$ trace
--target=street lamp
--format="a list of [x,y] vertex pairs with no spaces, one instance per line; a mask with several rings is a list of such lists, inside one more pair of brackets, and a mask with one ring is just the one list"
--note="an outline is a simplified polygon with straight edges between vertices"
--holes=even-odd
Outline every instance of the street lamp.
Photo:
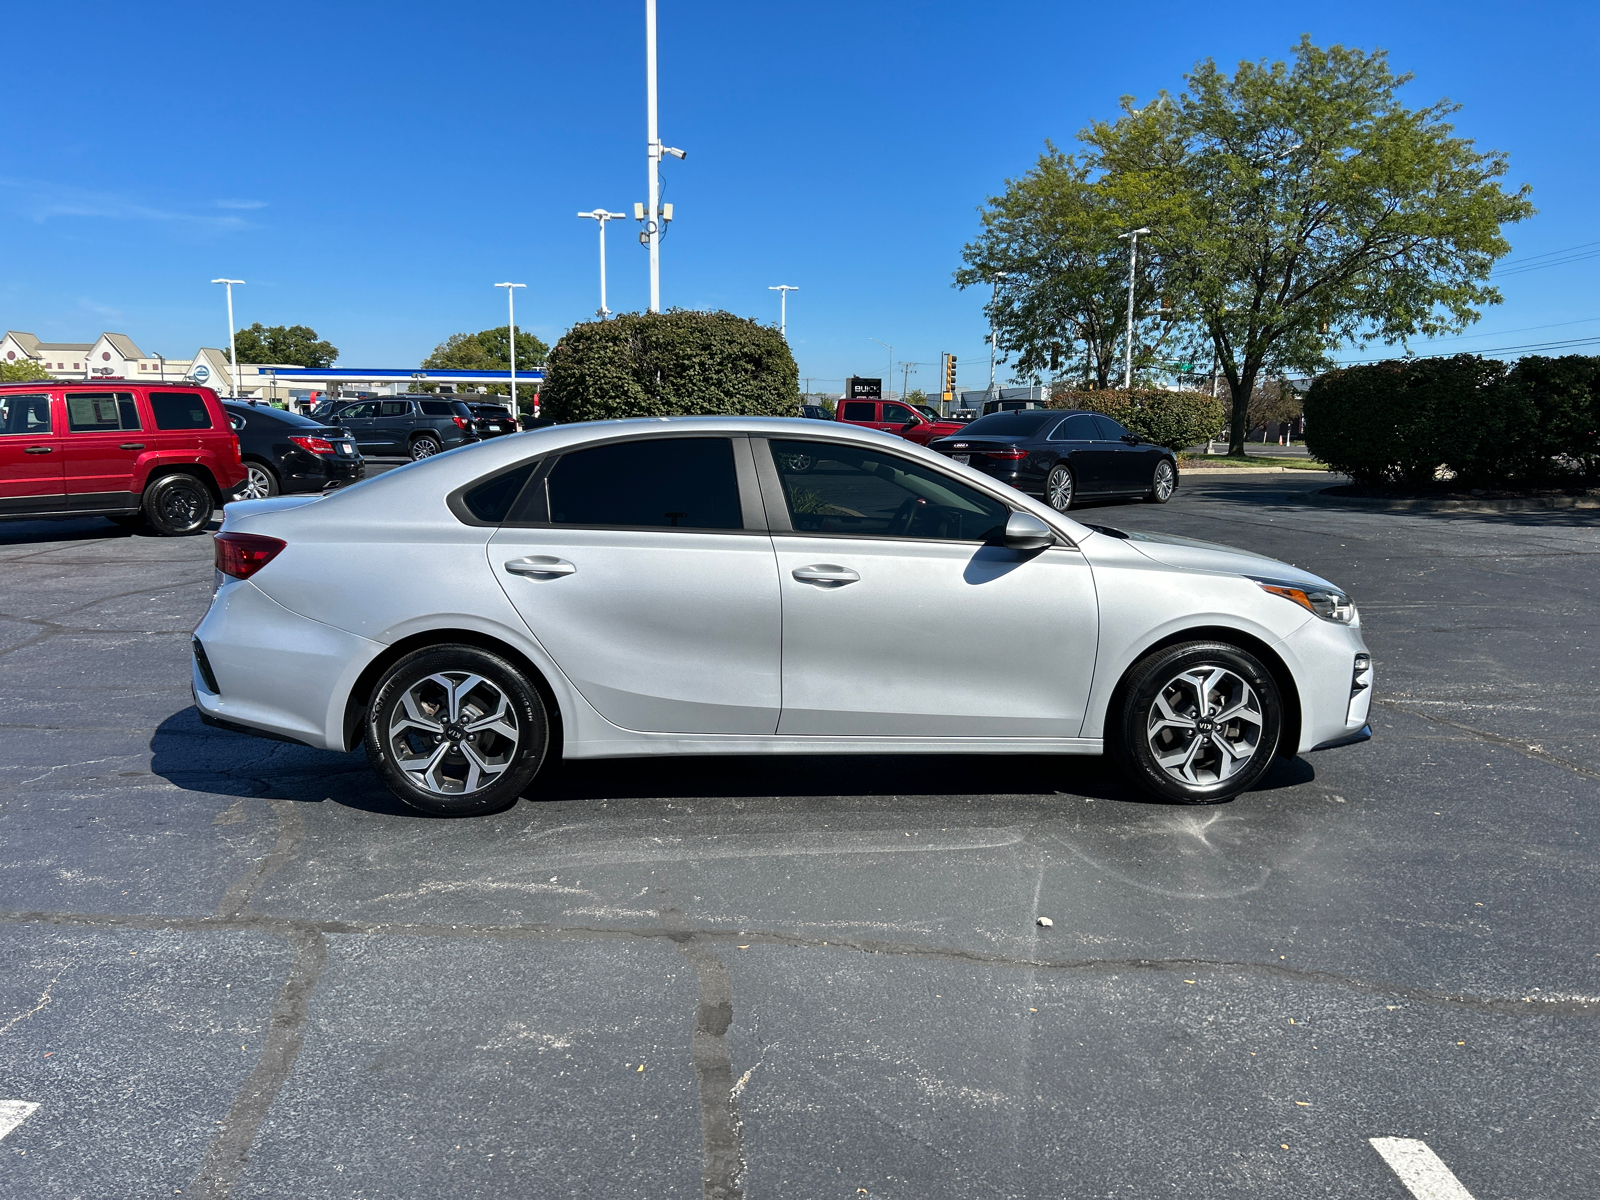
[[886,400],[892,398],[892,377],[894,366],[894,354],[892,345],[875,338],[868,338],[880,345],[885,346],[889,353],[889,370],[886,378],[889,394],[882,398]]
[[780,292],[780,335],[786,339],[786,301],[788,292],[799,290],[798,286],[784,285],[769,286],[768,290],[775,290]]
[[609,220],[625,218],[626,214],[620,213],[612,213],[603,208],[597,208],[591,212],[580,212],[576,215],[580,218],[597,220],[599,239],[600,303],[598,314],[603,321],[609,313],[606,295],[606,224]]
[[659,271],[659,254],[662,226],[658,218],[659,206],[659,188],[658,165],[663,155],[670,155],[681,160],[686,159],[686,152],[680,149],[664,146],[658,136],[656,25],[656,0],[646,0],[648,212],[643,214],[636,205],[636,213],[646,223],[640,240],[647,240],[650,253],[650,313],[660,312]]
[[990,377],[987,397],[990,401],[996,398],[996,334],[994,322],[994,310],[997,304],[999,282],[1008,276],[1007,272],[994,272],[992,296],[990,310],[990,328],[989,333],[990,355]]
[[506,288],[508,297],[508,310],[511,407],[514,421],[516,417],[515,333],[516,329],[514,318],[514,289],[527,286],[521,283],[501,282],[493,286]]
[[1127,233],[1117,235],[1118,239],[1131,238],[1131,245],[1127,321],[1127,335],[1124,390],[1131,390],[1133,352],[1135,329],[1134,294],[1137,264],[1137,239],[1140,234],[1148,234],[1152,232],[1148,227],[1141,227]]
[[236,353],[234,319],[231,291],[232,286],[237,285],[243,286],[245,281],[232,279],[220,278],[210,281],[214,284],[222,284],[226,286],[231,370],[230,371],[230,397],[237,399],[239,367]]

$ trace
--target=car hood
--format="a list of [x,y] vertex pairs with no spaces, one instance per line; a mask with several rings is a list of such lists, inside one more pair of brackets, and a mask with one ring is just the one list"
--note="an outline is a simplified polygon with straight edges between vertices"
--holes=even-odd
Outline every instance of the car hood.
[[1275,579],[1286,582],[1337,588],[1334,584],[1299,567],[1242,549],[1168,534],[1115,531],[1112,536],[1120,534],[1137,550],[1146,557],[1169,567]]

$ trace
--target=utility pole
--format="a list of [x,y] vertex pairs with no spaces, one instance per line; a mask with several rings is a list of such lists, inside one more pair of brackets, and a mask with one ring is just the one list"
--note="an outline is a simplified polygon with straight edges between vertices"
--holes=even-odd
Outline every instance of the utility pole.
[[1007,277],[1007,272],[996,272],[994,277],[990,313],[989,343],[990,347],[990,375],[986,398],[993,400],[996,396],[996,335],[994,319],[994,310],[997,304],[999,281]]
[[775,290],[780,292],[780,334],[786,341],[786,301],[788,292],[800,290],[797,286],[785,285],[770,286],[767,290]]
[[645,223],[640,239],[649,246],[650,262],[650,313],[660,313],[659,256],[662,227],[659,218],[659,163],[662,155],[671,155],[681,160],[687,158],[684,150],[662,145],[658,136],[656,0],[646,0],[648,209],[644,215]]
[[516,418],[516,370],[515,347],[514,292],[516,288],[525,287],[524,283],[500,282],[493,286],[506,288],[508,297],[508,311],[511,409],[514,421]]
[[889,353],[889,368],[885,383],[885,393],[881,399],[888,400],[892,398],[892,375],[894,367],[894,353],[892,345],[875,338],[868,338],[885,347]]
[[238,399],[238,386],[239,366],[236,353],[234,319],[231,291],[232,286],[237,285],[243,286],[246,281],[230,279],[213,279],[212,284],[221,284],[226,285],[229,336],[230,370],[230,398]]
[[578,212],[577,217],[596,220],[598,225],[599,239],[600,306],[596,314],[603,320],[609,315],[606,293],[606,224],[609,220],[626,218],[624,213],[612,213],[603,208],[597,208],[591,212]]
[[919,364],[907,361],[901,363],[901,367],[903,375],[901,398],[903,402],[909,391],[908,381],[910,373],[914,373],[916,368]]
[[1152,232],[1148,227],[1143,227],[1126,233],[1117,235],[1118,239],[1131,238],[1131,247],[1127,319],[1125,373],[1124,390],[1131,390],[1132,369],[1135,328],[1134,294],[1137,265],[1137,239],[1140,234],[1148,234]]

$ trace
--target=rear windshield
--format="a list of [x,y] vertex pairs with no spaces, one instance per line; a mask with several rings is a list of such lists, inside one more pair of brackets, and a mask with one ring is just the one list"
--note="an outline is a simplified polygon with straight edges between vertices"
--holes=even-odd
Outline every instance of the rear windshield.
[[187,430],[212,428],[212,421],[202,396],[198,393],[180,392],[150,391],[149,400],[158,430]]
[[962,432],[962,436],[1030,436],[1038,433],[1045,424],[1059,419],[1060,413],[1047,410],[1021,410],[995,413],[979,418],[967,424]]
[[236,415],[244,418],[248,426],[255,425],[275,424],[283,426],[322,428],[322,423],[299,414],[264,406],[224,404],[231,417]]

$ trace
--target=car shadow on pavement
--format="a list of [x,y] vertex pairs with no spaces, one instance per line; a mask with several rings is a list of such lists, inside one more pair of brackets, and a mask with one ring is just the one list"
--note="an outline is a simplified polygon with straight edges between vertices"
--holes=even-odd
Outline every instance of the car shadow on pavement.
[[[861,796],[975,796],[996,797],[1072,795],[1156,807],[1182,807],[1130,787],[1107,759],[1088,755],[918,755],[698,756],[550,762],[524,801],[538,803],[623,799],[714,799]],[[205,726],[191,706],[164,720],[151,739],[152,773],[183,789],[221,795],[332,803],[377,814],[431,819],[396,800],[372,773],[363,749],[341,754]],[[1316,778],[1312,764],[1299,758],[1277,760],[1253,791],[1269,791],[1299,786]]]

